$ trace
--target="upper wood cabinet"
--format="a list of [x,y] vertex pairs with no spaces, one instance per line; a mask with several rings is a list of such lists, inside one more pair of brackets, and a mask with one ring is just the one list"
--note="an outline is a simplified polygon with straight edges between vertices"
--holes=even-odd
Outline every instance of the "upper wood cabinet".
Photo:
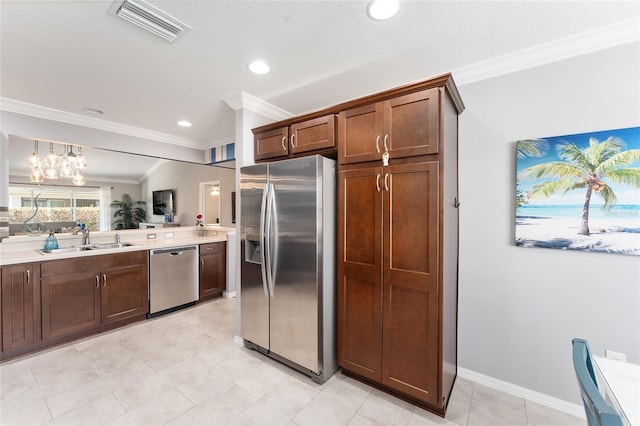
[[23,264],[19,265],[3,267],[1,271],[1,310],[2,336],[1,341],[2,351],[9,351],[33,344],[40,340],[39,313],[40,296],[37,273],[37,264]]
[[291,127],[290,142],[292,154],[303,153],[330,148],[334,148],[336,143],[335,130],[335,122],[336,118],[333,114],[294,124]]
[[288,140],[289,132],[289,127],[283,127],[277,129],[254,134],[254,159],[257,161],[261,160],[274,159],[288,156],[289,152],[289,144]]
[[263,131],[256,129],[254,135],[254,156],[256,161],[278,159],[302,155],[334,148],[336,147],[335,115],[331,114],[270,130]]
[[438,153],[438,143],[440,96],[440,88],[432,88],[426,90],[371,104],[358,107],[340,112],[338,118],[338,158],[340,164],[345,164],[372,161],[381,159],[384,152],[388,152],[390,159]]

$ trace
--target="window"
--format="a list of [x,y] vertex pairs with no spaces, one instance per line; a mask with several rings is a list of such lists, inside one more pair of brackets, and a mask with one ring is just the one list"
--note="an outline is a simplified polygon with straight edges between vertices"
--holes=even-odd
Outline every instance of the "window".
[[[68,226],[80,222],[93,231],[100,230],[100,221],[101,193],[100,188],[54,186],[21,184],[9,184],[9,201],[10,223],[23,223],[27,220],[44,223],[57,222],[66,222]],[[37,213],[33,202],[37,198]]]

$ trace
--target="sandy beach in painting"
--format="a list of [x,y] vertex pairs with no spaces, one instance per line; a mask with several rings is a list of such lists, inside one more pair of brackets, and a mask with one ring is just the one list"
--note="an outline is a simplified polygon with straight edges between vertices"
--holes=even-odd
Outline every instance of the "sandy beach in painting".
[[535,247],[613,253],[636,255],[640,256],[640,225],[637,220],[625,220],[613,221],[607,218],[594,218],[589,220],[590,236],[578,235],[580,228],[580,219],[563,217],[516,216],[516,245],[524,247]]

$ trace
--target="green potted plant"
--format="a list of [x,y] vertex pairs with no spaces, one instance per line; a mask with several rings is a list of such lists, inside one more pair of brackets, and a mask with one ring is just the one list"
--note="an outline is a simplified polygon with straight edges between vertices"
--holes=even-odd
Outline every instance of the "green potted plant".
[[116,230],[125,229],[137,229],[140,222],[146,221],[146,210],[142,206],[146,205],[146,202],[133,200],[130,195],[126,193],[122,195],[122,200],[116,200],[111,203],[111,207],[117,208],[113,215],[114,218],[118,218],[113,224]]

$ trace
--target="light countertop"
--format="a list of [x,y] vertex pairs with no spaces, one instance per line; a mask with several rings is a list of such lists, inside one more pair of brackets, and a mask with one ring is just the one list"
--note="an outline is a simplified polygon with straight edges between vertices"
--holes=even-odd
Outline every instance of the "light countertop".
[[[0,266],[73,258],[164,248],[179,247],[179,246],[227,241],[227,233],[235,233],[235,228],[217,228],[207,229],[207,236],[199,236],[197,227],[181,227],[175,228],[111,231],[89,233],[91,244],[101,244],[114,242],[116,233],[120,234],[121,243],[129,243],[134,245],[119,248],[88,250],[70,253],[50,253],[44,254],[38,250],[43,248],[48,234],[31,237],[27,236],[18,236],[5,239],[0,243]],[[81,244],[83,235],[61,234],[55,234],[61,249]],[[147,238],[150,235],[155,235],[154,239]]]

